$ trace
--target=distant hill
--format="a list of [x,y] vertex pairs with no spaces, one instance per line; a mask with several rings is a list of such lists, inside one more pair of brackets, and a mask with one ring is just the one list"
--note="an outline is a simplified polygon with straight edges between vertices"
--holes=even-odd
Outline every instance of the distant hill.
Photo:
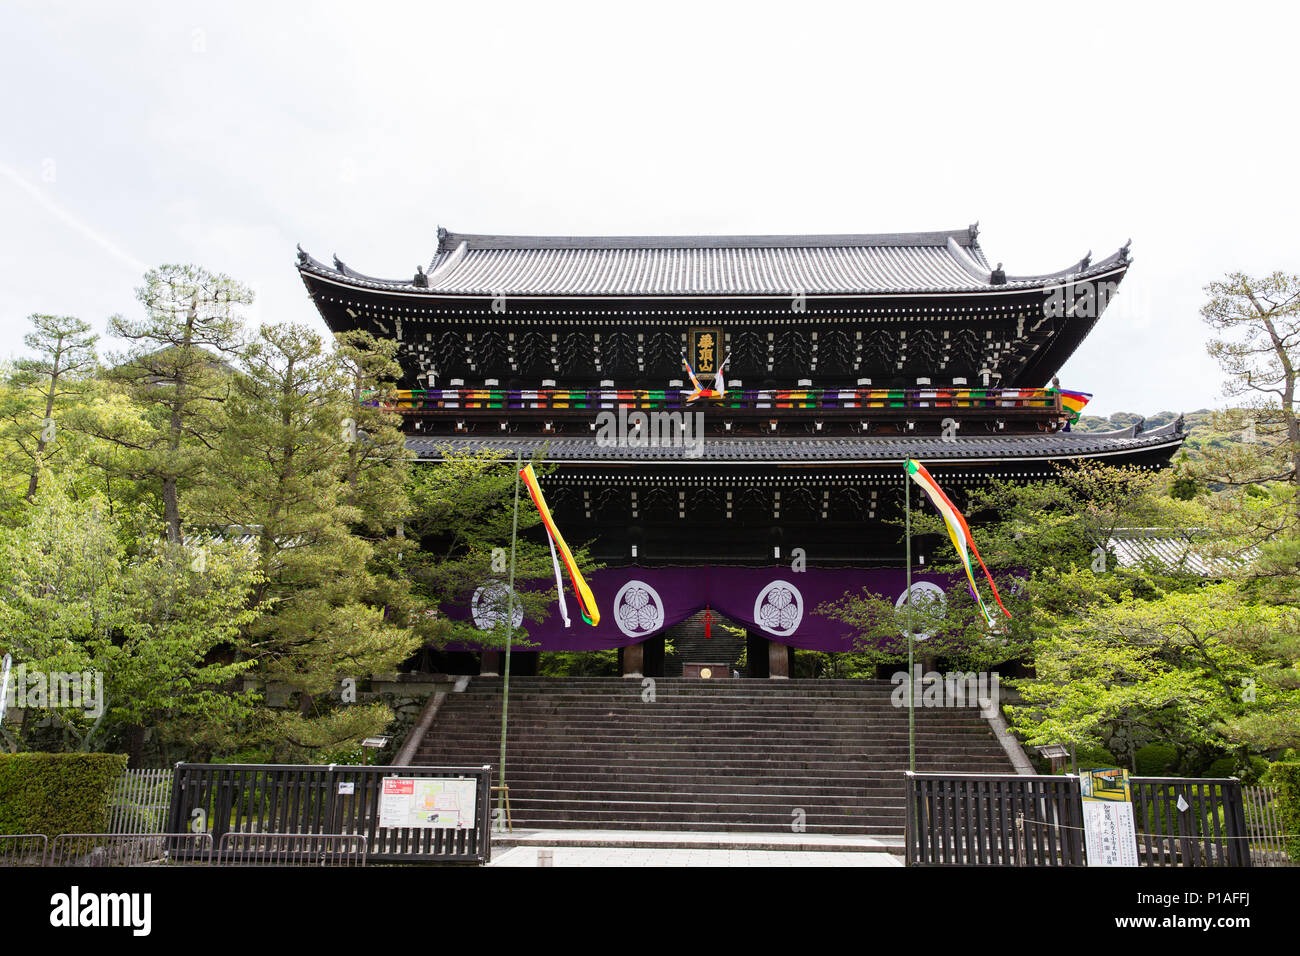
[[[1098,432],[1111,431],[1127,427],[1144,418],[1148,429],[1176,421],[1179,413],[1167,411],[1157,413],[1144,416],[1138,413],[1118,412],[1108,417],[1083,415],[1072,429],[1085,432]],[[1201,447],[1214,446],[1228,439],[1227,435],[1214,429],[1211,419],[1213,413],[1211,409],[1202,409],[1182,414],[1189,434],[1184,447],[1194,456]]]

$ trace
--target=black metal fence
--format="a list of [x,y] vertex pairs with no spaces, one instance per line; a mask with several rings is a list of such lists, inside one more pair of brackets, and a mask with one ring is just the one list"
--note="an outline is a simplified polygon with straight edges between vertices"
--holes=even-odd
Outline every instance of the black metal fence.
[[1250,850],[1241,783],[1237,778],[1136,778],[1131,778],[1135,825],[1138,835],[1138,853],[1141,864],[1155,866],[1251,866]]
[[[168,816],[168,830],[206,832],[221,846],[226,834],[306,834],[365,837],[364,856],[371,862],[447,862],[486,863],[490,858],[490,768],[315,765],[231,765],[182,763],[176,766]],[[387,777],[473,779],[475,800],[472,826],[453,828],[379,826],[382,784]],[[234,842],[241,863],[248,864],[260,856],[271,859],[281,852],[276,845]],[[215,862],[223,862],[218,850]]]
[[234,866],[303,866],[356,867],[365,866],[367,861],[367,838],[362,835],[251,833],[228,832],[221,837],[214,860],[221,865]]
[[908,773],[906,779],[906,857],[908,865],[996,865],[1075,866],[1084,864],[1083,824],[1077,777]]
[[[1080,784],[1076,776],[945,774],[908,772],[905,777],[906,822],[905,831],[907,865],[979,865],[1086,866]],[[1251,865],[1241,786],[1237,779],[1131,778],[1139,864],[1150,866],[1247,866]]]
[[44,866],[48,856],[49,838],[43,834],[17,834],[13,835],[0,835],[0,867],[37,867]]
[[155,834],[58,834],[51,841],[44,865],[54,867],[117,867],[160,866],[210,862],[213,843],[210,833],[176,832]]

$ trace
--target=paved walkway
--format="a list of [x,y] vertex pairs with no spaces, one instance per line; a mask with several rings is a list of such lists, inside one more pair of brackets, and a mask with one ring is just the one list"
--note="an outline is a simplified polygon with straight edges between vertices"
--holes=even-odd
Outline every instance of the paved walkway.
[[631,867],[655,866],[772,867],[883,867],[902,866],[902,838],[836,834],[554,829],[550,830],[519,830],[505,834],[493,834],[493,867],[538,867],[540,851],[550,851],[552,866]]
[[766,832],[659,831],[655,830],[589,830],[565,828],[546,830],[516,830],[512,832],[492,834],[493,847],[503,849],[516,846],[617,847],[621,848],[715,850],[751,850],[801,852],[843,851],[848,852],[903,852],[903,838],[845,834]]
[[530,845],[514,847],[494,854],[490,867],[538,867],[542,849],[551,849],[553,867],[899,867],[903,865],[902,858],[886,852],[724,849],[565,846],[545,848]]

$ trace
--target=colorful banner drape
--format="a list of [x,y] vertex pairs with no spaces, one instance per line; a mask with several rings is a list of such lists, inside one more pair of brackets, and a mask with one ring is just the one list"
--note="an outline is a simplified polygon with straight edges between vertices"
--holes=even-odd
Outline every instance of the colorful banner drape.
[[550,543],[561,615],[566,628],[570,627],[557,553],[562,557],[572,583],[582,617],[588,625],[599,626],[600,614],[595,598],[578,568],[569,548],[555,523],[543,496],[531,463],[522,469],[519,473],[540,515]]
[[990,627],[994,626],[995,621],[979,593],[970,559],[972,552],[985,574],[999,608],[1010,617],[1002,603],[995,584],[980,556],[966,521],[924,466],[909,458],[905,465],[908,476],[921,487],[943,517],[955,549],[965,570],[970,591]]
[[[906,600],[908,582],[904,568],[809,568],[798,573],[785,565],[760,567],[701,566],[679,567],[606,567],[586,575],[592,589],[600,594],[601,615],[598,626],[566,629],[554,599],[538,619],[528,619],[524,626],[530,646],[514,648],[518,651],[566,652],[611,649],[644,642],[708,607],[715,623],[723,618],[759,636],[799,649],[840,653],[861,650],[858,628],[818,611],[822,606],[842,601],[846,594],[867,591],[896,605]],[[478,582],[467,582],[463,599],[439,608],[448,618],[473,624],[493,649],[501,647],[494,628],[501,601],[488,599],[499,592],[504,583],[491,575]],[[934,586],[932,593],[955,593],[967,585],[960,573],[940,574],[923,571],[912,573],[912,586],[926,582]],[[709,646],[719,643],[718,627],[712,629],[712,641],[702,642],[692,661],[716,664],[724,663]],[[515,581],[520,592],[550,592],[554,582],[547,576]],[[473,643],[448,645],[447,650],[476,651],[483,647]],[[473,597],[482,591],[477,609]]]
[[1062,406],[1066,414],[1068,424],[1073,424],[1078,422],[1083,408],[1088,404],[1092,397],[1091,393],[1059,389],[1055,389],[1061,397]]

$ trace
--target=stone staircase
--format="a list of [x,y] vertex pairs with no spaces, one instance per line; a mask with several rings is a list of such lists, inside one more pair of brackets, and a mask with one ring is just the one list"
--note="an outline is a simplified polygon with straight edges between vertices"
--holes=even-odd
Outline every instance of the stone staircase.
[[730,671],[745,651],[746,641],[744,633],[736,634],[728,629],[729,620],[714,612],[710,638],[705,637],[704,612],[699,612],[669,629],[668,635],[676,651],[665,659],[665,675],[671,677],[681,677],[684,663],[725,664]]
[[[907,710],[891,705],[889,681],[841,680],[722,680],[656,678],[653,702],[644,702],[641,680],[617,678],[511,678],[507,770],[515,829],[585,828],[789,833],[801,822],[806,832],[903,835],[902,773],[908,762]],[[465,693],[449,694],[412,762],[419,765],[473,766],[498,763],[501,707],[501,680],[474,677]],[[1012,774],[1011,764],[980,713],[974,708],[916,708],[917,770]]]

